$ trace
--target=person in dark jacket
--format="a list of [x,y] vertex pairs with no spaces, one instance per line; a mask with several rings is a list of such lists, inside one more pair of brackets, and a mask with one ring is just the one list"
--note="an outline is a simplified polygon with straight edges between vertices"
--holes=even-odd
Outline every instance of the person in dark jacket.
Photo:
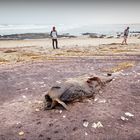
[[127,41],[129,33],[129,29],[131,28],[127,27],[124,31],[124,37],[123,35],[124,38],[122,42],[122,45],[125,45],[123,44],[127,45]]

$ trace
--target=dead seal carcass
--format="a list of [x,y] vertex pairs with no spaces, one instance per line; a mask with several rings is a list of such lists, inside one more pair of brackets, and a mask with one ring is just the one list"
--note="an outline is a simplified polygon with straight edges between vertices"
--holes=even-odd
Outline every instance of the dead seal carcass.
[[95,97],[96,94],[98,94],[100,89],[113,79],[113,78],[110,74],[106,76],[97,76],[99,75],[87,76],[88,75],[78,77],[76,78],[70,78],[63,82],[55,85],[56,86],[51,87],[51,88],[45,96],[45,103],[46,101],[45,109],[50,109],[54,108],[57,104],[61,104],[65,109],[69,109],[68,108],[66,104],[68,102],[80,101],[84,99],[84,98],[88,98]]

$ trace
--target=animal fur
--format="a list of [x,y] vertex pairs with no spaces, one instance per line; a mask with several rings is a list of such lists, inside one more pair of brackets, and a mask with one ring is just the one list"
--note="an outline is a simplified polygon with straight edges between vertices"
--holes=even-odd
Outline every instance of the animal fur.
[[100,76],[94,75],[92,76],[82,76],[75,78],[71,78],[63,82],[52,87],[51,88],[45,96],[45,98],[46,104],[45,109],[53,109],[57,104],[61,104],[65,109],[69,109],[68,108],[66,104],[67,102],[71,102],[80,101],[86,98],[94,98],[96,94],[100,93],[99,92],[106,83],[110,82],[113,78],[113,77],[109,75],[107,76]]

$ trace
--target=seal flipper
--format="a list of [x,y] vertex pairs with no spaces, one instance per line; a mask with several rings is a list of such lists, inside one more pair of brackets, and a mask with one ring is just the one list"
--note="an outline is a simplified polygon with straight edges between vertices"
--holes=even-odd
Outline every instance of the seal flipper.
[[53,100],[51,104],[51,106],[45,108],[45,110],[50,110],[54,108],[57,103],[57,101]]
[[66,104],[62,101],[59,100],[61,99],[55,99],[55,101],[56,101],[60,104],[67,110],[68,110],[68,108]]

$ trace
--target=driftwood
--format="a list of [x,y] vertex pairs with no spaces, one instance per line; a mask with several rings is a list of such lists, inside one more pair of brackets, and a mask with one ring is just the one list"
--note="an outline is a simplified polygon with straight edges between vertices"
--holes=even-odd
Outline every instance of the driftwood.
[[106,85],[106,83],[110,82],[113,78],[111,75],[104,76],[99,76],[95,75],[91,76],[79,76],[81,77],[67,79],[67,80],[52,87],[51,88],[45,96],[45,100],[46,104],[45,109],[50,109],[54,108],[57,104],[61,104],[65,109],[69,109],[68,108],[66,104],[66,103],[71,102],[80,101],[86,98],[94,98],[96,94],[98,94],[101,89]]

